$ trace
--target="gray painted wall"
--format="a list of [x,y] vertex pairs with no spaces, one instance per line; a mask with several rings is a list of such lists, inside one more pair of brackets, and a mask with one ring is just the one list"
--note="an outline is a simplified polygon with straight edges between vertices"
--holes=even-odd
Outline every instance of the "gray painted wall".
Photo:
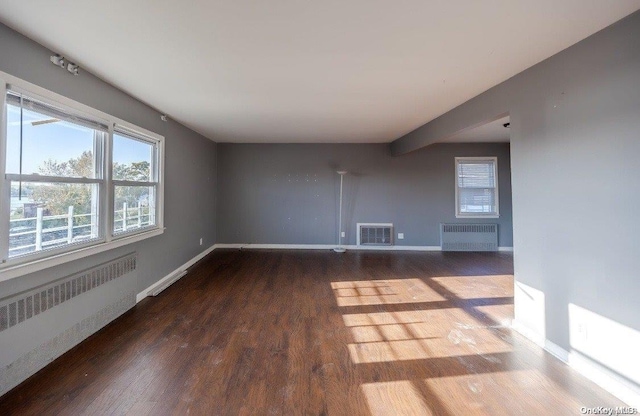
[[[218,242],[223,243],[295,244],[332,244],[336,242],[339,192],[339,177],[335,172],[338,168],[348,170],[344,186],[344,219],[346,235],[345,244],[356,244],[356,222],[392,222],[396,232],[404,232],[405,239],[396,241],[396,245],[423,246],[439,246],[439,224],[443,222],[499,222],[499,245],[512,246],[510,165],[508,144],[439,144],[397,159],[391,156],[386,144],[218,144]],[[500,219],[471,219],[459,220],[455,218],[455,173],[454,160],[455,156],[498,156],[500,204]]]
[[[165,162],[165,234],[144,241],[8,281],[0,284],[0,297],[4,297],[93,266],[133,251],[138,251],[138,278],[135,286],[139,292],[149,286],[214,243],[216,236],[215,224],[216,144],[173,121],[162,122],[157,111],[88,73],[81,68],[80,75],[74,76],[50,63],[49,58],[52,52],[0,23],[0,70],[47,89],[150,130],[166,137]],[[200,237],[204,238],[203,246],[198,245]]]
[[[629,351],[640,351],[640,262],[640,221],[637,216],[640,198],[640,11],[628,17],[484,93],[392,144],[393,152],[400,154],[419,148],[453,132],[507,112],[511,115],[511,134],[516,290],[516,320],[568,351],[577,351],[597,365],[601,365],[628,382],[639,392],[640,372],[637,357]],[[603,324],[603,317],[623,325]],[[576,315],[575,310],[590,311]],[[601,342],[607,338],[616,342]]]

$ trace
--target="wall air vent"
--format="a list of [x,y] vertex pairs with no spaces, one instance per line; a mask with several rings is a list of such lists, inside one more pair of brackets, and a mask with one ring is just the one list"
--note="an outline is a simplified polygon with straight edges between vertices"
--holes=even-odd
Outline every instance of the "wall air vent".
[[393,245],[393,224],[389,223],[358,223],[357,228],[358,232],[357,237],[357,246],[388,246]]
[[443,251],[498,251],[498,245],[497,224],[441,224],[441,247]]

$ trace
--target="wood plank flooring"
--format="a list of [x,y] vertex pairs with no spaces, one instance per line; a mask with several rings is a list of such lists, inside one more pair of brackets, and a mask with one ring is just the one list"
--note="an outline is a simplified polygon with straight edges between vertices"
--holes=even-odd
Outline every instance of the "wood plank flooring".
[[622,403],[507,327],[513,314],[513,265],[509,253],[397,253],[381,252],[269,251],[216,250],[158,297],[149,298],[0,399],[0,415],[87,415],[336,415],[579,414],[582,406],[616,406]]

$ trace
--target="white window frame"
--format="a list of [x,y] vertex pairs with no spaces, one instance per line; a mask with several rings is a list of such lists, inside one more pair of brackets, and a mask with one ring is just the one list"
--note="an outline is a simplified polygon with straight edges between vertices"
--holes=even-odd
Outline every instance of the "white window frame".
[[115,208],[114,204],[115,190],[115,186],[153,186],[156,190],[156,194],[160,192],[159,187],[162,182],[161,176],[164,169],[159,162],[160,155],[164,153],[162,136],[149,132],[143,133],[141,129],[130,124],[121,122],[116,124],[112,129],[109,142],[111,146],[109,150],[110,170],[113,168],[113,133],[119,133],[126,137],[150,144],[154,146],[154,154],[151,168],[153,180],[145,182],[141,181],[117,180],[112,177],[112,172],[110,171],[108,176],[110,180],[109,188],[111,197],[110,206],[111,213],[109,231],[114,239],[123,238],[129,235],[156,228],[162,207],[158,205],[158,200],[156,197],[154,214],[156,224],[119,232],[114,231],[114,215]]
[[[454,168],[455,178],[455,208],[456,218],[499,218],[499,189],[498,166],[498,158],[495,156],[491,156],[487,157],[455,157],[455,164]],[[461,162],[482,162],[480,161],[493,162],[495,182],[495,197],[496,213],[464,213],[460,212],[459,189],[458,167]]]
[[[0,265],[0,282],[4,281],[136,242],[162,234],[164,230],[164,137],[160,135],[30,83],[9,74],[0,71],[0,115],[0,253],[2,257]],[[9,86],[44,102],[65,108],[72,112],[76,112],[87,115],[110,126],[103,148],[103,176],[101,180],[99,201],[99,237],[83,244],[75,244],[8,259],[10,198],[11,187],[6,172],[7,130],[6,97]],[[122,233],[113,234],[114,198],[114,184],[112,178],[112,147],[114,126],[156,144],[157,153],[156,166],[157,171],[156,196],[156,224]],[[23,180],[28,179],[26,174],[22,176]]]

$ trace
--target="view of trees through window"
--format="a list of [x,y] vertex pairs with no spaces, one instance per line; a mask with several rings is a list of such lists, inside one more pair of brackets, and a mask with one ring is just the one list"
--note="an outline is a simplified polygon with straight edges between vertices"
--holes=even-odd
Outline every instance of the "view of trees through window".
[[142,226],[155,224],[155,214],[153,205],[154,199],[154,187],[147,184],[155,180],[152,165],[154,158],[154,146],[149,143],[115,131],[113,138],[113,149],[112,174],[114,186],[114,223],[113,232],[118,233]]
[[[97,185],[78,183],[14,182],[11,188],[12,208],[11,212],[10,243],[15,255],[36,250],[36,235],[32,232],[37,229],[37,211],[41,207],[44,224],[40,227],[45,231],[41,237],[40,245],[58,245],[97,237],[96,220],[98,207],[97,194]],[[154,224],[154,217],[149,199],[151,192],[147,186],[114,186],[114,232],[120,232]],[[56,177],[91,177],[95,169],[92,151],[85,151],[78,157],[61,162],[50,159],[44,161],[38,169],[38,175]],[[113,176],[125,181],[149,181],[150,164],[147,160],[138,162],[122,163],[113,162]]]
[[[61,215],[67,213],[69,206],[73,206],[76,213],[91,213],[91,189],[82,184],[28,184],[22,183],[22,196],[27,196],[31,203],[46,207],[46,215]],[[38,169],[38,174],[49,176],[91,177],[94,170],[94,163],[92,153],[85,150],[80,157],[64,162],[58,162],[50,159],[45,161]],[[18,207],[12,214],[12,218],[20,218],[30,214],[24,212],[24,208]],[[12,197],[19,197],[19,185],[14,183],[12,187]]]
[[5,129],[6,156],[4,174],[10,189],[8,228],[8,241],[0,242],[0,250],[4,260],[45,250],[61,248],[79,243],[88,244],[108,243],[121,235],[157,225],[161,218],[156,218],[159,179],[160,137],[101,115],[93,115],[44,98],[35,97],[10,89],[5,96],[6,119],[1,128]]
[[[46,207],[47,215],[62,215],[67,213],[70,206],[74,206],[74,212],[81,213],[90,213],[92,201],[91,189],[81,184],[49,184],[42,186],[22,183],[21,196],[18,183],[13,183],[11,197],[16,198],[20,196],[25,197],[33,203]],[[94,170],[94,162],[92,152],[86,151],[79,157],[63,162],[58,162],[50,159],[45,161],[38,169],[39,174],[47,176],[78,177],[91,177]],[[139,181],[149,181],[149,161],[141,161],[128,164],[114,163],[113,168],[114,176],[124,180]],[[116,187],[116,200],[127,203],[130,208],[139,204],[148,205],[148,190],[142,187]],[[25,213],[23,207],[17,207],[11,214],[11,218],[24,218]]]

